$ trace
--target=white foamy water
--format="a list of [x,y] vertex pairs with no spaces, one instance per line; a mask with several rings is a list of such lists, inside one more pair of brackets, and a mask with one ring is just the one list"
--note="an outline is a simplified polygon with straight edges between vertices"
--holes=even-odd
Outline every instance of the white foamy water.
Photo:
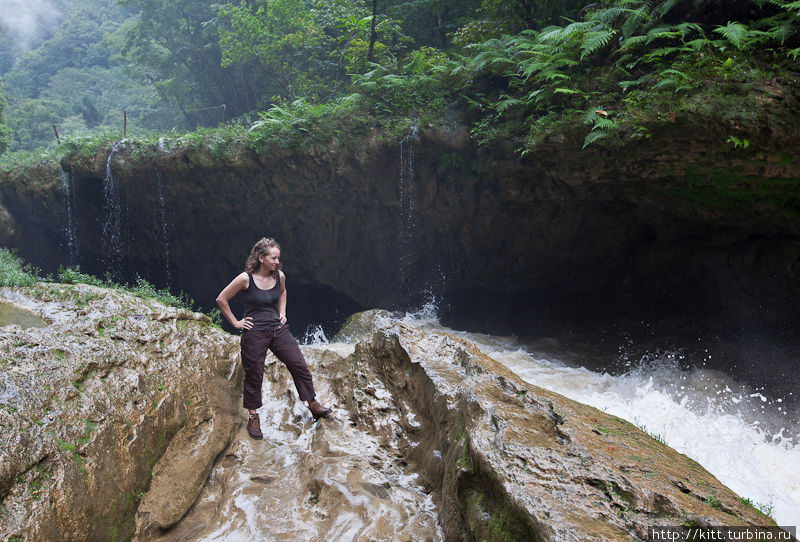
[[508,367],[526,381],[630,421],[649,433],[662,439],[671,447],[697,461],[729,488],[769,513],[780,526],[800,526],[800,430],[796,412],[789,412],[781,399],[771,401],[758,390],[748,390],[725,374],[704,369],[682,370],[678,362],[681,355],[667,352],[648,357],[625,375],[615,376],[565,364],[547,354],[538,353],[513,338],[455,331],[440,325],[432,305],[401,319],[403,323],[417,327],[456,334],[473,342],[485,353]]

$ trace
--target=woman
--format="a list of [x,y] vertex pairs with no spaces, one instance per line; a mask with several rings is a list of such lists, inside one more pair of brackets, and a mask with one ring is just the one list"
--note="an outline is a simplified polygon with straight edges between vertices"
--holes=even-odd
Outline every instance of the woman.
[[[249,410],[248,433],[254,440],[263,438],[257,409],[263,405],[261,391],[266,353],[269,348],[289,369],[301,400],[306,401],[315,420],[330,415],[330,409],[322,407],[316,400],[311,375],[297,343],[286,324],[286,309],[287,297],[284,274],[280,262],[280,248],[273,238],[262,238],[253,247],[247,259],[244,271],[231,281],[218,295],[216,302],[225,318],[237,329],[242,331],[241,354],[245,375],[243,390],[243,407]],[[228,301],[241,291],[244,307],[244,319],[238,320],[232,312]]]

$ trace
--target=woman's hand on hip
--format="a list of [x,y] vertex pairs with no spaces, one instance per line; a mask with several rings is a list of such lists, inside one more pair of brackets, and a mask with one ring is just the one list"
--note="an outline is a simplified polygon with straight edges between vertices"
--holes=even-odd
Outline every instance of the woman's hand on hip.
[[280,315],[279,320],[282,325],[287,323],[287,317],[284,315]]
[[253,326],[252,317],[246,317],[241,320],[238,320],[234,326],[238,330],[250,330]]

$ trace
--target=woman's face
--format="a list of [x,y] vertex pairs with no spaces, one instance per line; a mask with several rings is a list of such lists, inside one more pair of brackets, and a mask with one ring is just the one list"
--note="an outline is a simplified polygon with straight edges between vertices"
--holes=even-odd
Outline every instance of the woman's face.
[[280,263],[280,250],[275,247],[268,249],[267,253],[259,256],[259,261],[264,268],[268,271],[271,272],[277,269]]

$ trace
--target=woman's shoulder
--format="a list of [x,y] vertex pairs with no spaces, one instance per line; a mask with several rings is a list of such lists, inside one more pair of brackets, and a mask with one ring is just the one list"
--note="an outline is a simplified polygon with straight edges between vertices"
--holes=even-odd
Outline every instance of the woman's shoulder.
[[245,270],[238,275],[234,278],[234,282],[239,285],[244,289],[249,286],[250,279],[250,275]]
[[283,271],[279,270],[278,269],[279,276],[279,280],[282,286],[285,282],[286,277]]

